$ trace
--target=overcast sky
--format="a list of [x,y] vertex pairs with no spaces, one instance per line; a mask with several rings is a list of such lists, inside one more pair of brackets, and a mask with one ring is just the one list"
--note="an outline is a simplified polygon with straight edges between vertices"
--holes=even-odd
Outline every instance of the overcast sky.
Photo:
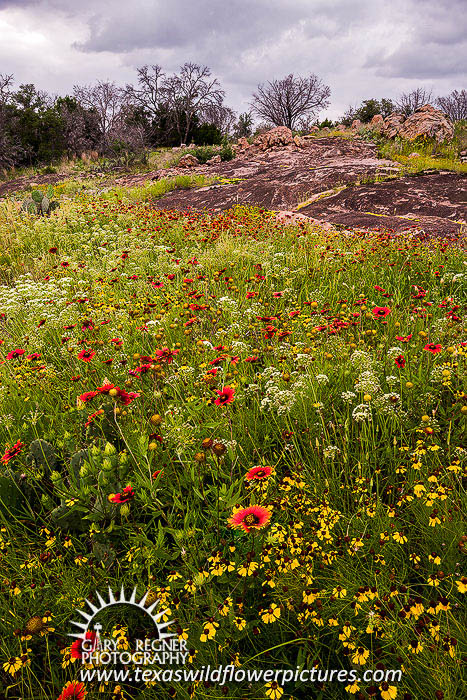
[[258,83],[293,73],[303,75],[316,72],[331,88],[331,106],[321,117],[339,118],[350,104],[355,105],[367,98],[395,97],[420,85],[431,88],[437,96],[466,86],[467,44],[467,21],[466,0],[35,0],[0,0],[0,73],[14,73],[17,83],[32,82],[39,88],[58,94],[71,93],[73,84],[87,84],[99,79],[111,79],[122,85],[135,81],[135,67],[158,63],[168,72],[175,71],[186,60],[208,65],[226,90],[226,103],[238,111],[246,111],[252,93]]

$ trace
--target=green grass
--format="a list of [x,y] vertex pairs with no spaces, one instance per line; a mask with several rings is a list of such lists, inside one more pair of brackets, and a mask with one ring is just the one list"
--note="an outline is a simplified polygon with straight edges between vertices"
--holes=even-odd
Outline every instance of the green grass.
[[213,183],[216,178],[210,178],[204,175],[181,175],[174,178],[163,178],[154,182],[148,182],[143,185],[134,187],[115,186],[101,195],[102,199],[109,200],[116,198],[123,201],[141,202],[148,201],[158,198],[176,189],[188,189],[202,186],[206,186]]
[[[279,690],[262,683],[227,683],[228,687],[167,683],[149,687],[86,682],[87,698],[130,698],[183,698],[280,698],[339,700],[378,688],[377,700],[408,697],[456,699],[461,696],[460,660],[465,648],[462,572],[466,413],[465,380],[465,257],[457,242],[326,231],[308,225],[286,226],[268,212],[240,207],[213,215],[155,210],[150,201],[175,183],[160,181],[144,187],[98,195],[71,194],[49,218],[20,213],[15,200],[0,201],[0,680],[5,699],[57,700],[66,682],[79,679],[81,660],[69,658],[71,624],[87,598],[124,588],[159,599],[174,632],[185,637],[193,659],[188,668],[234,663],[238,669],[342,669],[361,677],[367,669],[403,669],[401,680],[386,687],[377,682],[279,683]],[[99,614],[103,635],[118,634],[130,648],[151,629],[139,618],[115,607],[113,615]],[[233,514],[252,505],[267,509],[250,532],[233,526]],[[258,466],[263,480],[247,479]]]

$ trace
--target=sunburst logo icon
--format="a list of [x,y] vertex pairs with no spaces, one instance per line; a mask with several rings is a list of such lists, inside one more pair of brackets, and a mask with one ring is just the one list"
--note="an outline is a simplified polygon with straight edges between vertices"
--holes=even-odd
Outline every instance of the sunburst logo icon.
[[110,607],[120,605],[124,605],[136,607],[150,617],[158,632],[159,640],[164,640],[176,636],[176,633],[167,632],[167,628],[175,621],[160,622],[169,612],[165,609],[159,610],[159,606],[160,600],[158,599],[147,607],[145,605],[150,591],[147,591],[138,602],[135,587],[130,595],[126,596],[123,585],[120,591],[120,595],[116,597],[110,587],[108,590],[108,600],[106,600],[96,590],[96,596],[99,604],[94,604],[86,598],[85,601],[91,612],[90,613],[80,610],[75,611],[84,619],[84,622],[71,621],[70,623],[82,631],[78,632],[72,632],[67,635],[79,639],[84,639],[89,631],[91,626],[98,632],[103,628],[100,624],[93,624],[94,618],[104,610]]

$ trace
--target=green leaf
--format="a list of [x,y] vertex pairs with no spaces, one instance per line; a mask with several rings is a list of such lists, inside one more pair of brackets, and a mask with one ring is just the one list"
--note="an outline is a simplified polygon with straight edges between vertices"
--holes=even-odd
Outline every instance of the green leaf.
[[0,510],[2,514],[7,516],[11,515],[15,515],[21,512],[21,505],[24,499],[24,496],[18,485],[14,481],[13,477],[0,476]]
[[38,190],[34,190],[31,194],[33,201],[40,205],[41,202],[44,196],[42,192]]
[[95,557],[107,570],[110,569],[116,558],[115,550],[107,544],[102,542],[95,541],[93,544],[92,549],[93,554]]

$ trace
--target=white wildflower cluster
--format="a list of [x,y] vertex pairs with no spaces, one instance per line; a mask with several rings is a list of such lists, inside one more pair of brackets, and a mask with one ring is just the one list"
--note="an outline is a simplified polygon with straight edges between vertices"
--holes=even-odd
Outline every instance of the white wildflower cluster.
[[352,354],[350,358],[350,362],[355,369],[360,370],[367,368],[371,368],[373,364],[373,359],[370,353],[366,351],[360,350],[355,350]]
[[246,352],[250,349],[249,348],[247,344],[243,342],[238,340],[234,340],[232,343],[232,348],[233,352],[237,353],[242,352]]
[[451,272],[445,272],[443,276],[439,281],[443,284],[448,284],[452,282],[457,282],[462,281],[465,276],[467,276],[463,273],[459,273],[455,274]]
[[397,377],[393,375],[388,375],[390,376],[386,376],[386,381],[389,386],[397,382],[398,380],[398,378]]
[[354,392],[350,391],[346,391],[341,393],[341,398],[347,403],[352,403],[353,399],[355,399],[357,395]]
[[358,423],[363,422],[367,421],[371,423],[372,417],[371,407],[367,404],[358,404],[354,409],[352,413],[352,417],[354,421]]
[[329,383],[329,379],[327,375],[323,374],[319,374],[315,376],[315,378],[316,382],[320,385],[325,385]]
[[442,318],[442,317],[433,321],[432,325],[431,332],[432,337],[441,337],[446,334],[450,323],[450,320],[447,318]]
[[430,374],[430,382],[436,384],[443,382],[447,378],[443,375],[443,371],[449,370],[447,371],[452,372],[452,368],[445,364],[436,364],[433,368]]
[[381,413],[388,415],[396,413],[400,407],[400,394],[394,393],[387,393],[376,397],[373,403],[374,407]]
[[243,390],[245,397],[251,398],[257,395],[260,389],[259,385],[256,383],[251,383],[249,384],[244,386]]
[[195,439],[195,427],[190,423],[186,422],[181,424],[166,425],[166,435],[169,442],[172,442],[179,455],[188,447],[194,443]]
[[323,453],[325,457],[325,458],[334,460],[341,451],[337,446],[333,445],[329,445],[324,448]]
[[220,308],[225,311],[228,311],[232,313],[238,311],[238,302],[234,299],[226,296],[220,298],[217,303]]
[[266,395],[262,400],[260,406],[261,410],[266,411],[275,411],[279,415],[290,412],[294,405],[296,397],[292,391],[286,390],[282,390],[275,384],[271,382],[266,389]]
[[184,365],[182,365],[178,367],[178,373],[181,379],[186,381],[192,379],[196,371],[195,367]]
[[359,374],[357,383],[356,384],[358,390],[366,393],[375,394],[381,391],[379,380],[375,373],[370,370],[365,370]]
[[[33,312],[35,319],[39,315],[46,318],[55,319],[59,308],[65,305],[67,292],[73,281],[69,278],[63,277],[56,283],[35,281],[29,273],[18,278],[14,287],[0,286],[0,303],[3,310],[11,315],[21,309],[23,319]],[[54,304],[49,303],[53,298]]]
[[402,348],[398,347],[392,347],[387,351],[387,355],[388,359],[392,361],[400,355],[403,355],[404,352]]
[[262,378],[263,379],[267,381],[272,380],[277,380],[281,378],[282,374],[277,368],[271,366],[264,369],[261,376]]
[[297,364],[305,366],[305,367],[311,365],[313,362],[311,355],[303,353],[297,353],[295,356]]

